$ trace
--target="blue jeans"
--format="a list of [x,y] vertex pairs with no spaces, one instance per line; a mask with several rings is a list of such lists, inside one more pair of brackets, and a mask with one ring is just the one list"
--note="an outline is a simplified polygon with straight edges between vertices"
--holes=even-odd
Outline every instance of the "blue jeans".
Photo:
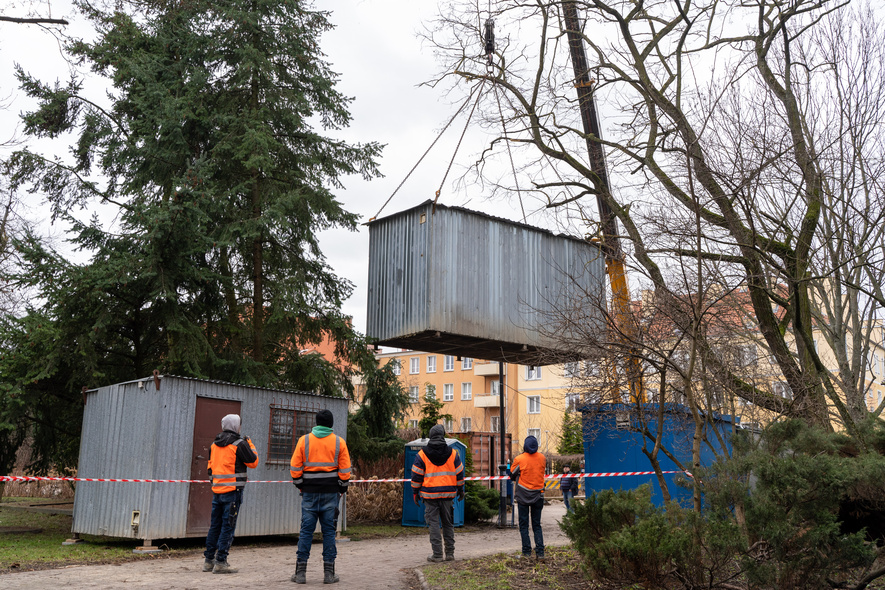
[[575,492],[571,490],[562,490],[563,497],[563,501],[568,512],[572,510],[570,506],[570,500],[574,498]]
[[528,531],[529,527],[529,518],[531,518],[531,526],[534,536],[535,546],[535,550],[537,557],[544,557],[544,544],[541,526],[541,512],[544,505],[544,498],[542,497],[532,504],[524,504],[518,503],[518,511],[519,527],[522,543],[522,555],[531,555],[532,551],[532,547]]
[[323,549],[322,553],[324,562],[334,562],[337,556],[337,550],[335,540],[339,495],[336,491],[329,493],[303,493],[301,498],[302,508],[302,519],[297,550],[297,561],[308,561],[310,554],[312,538],[318,519],[322,533]]
[[211,522],[206,541],[205,559],[221,562],[226,562],[230,547],[233,541],[239,509],[243,500],[243,490],[241,488],[233,491],[214,495],[211,512]]

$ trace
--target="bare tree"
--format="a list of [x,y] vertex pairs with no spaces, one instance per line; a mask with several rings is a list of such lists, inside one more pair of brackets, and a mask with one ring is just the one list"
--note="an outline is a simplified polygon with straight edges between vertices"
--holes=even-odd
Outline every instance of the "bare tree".
[[[879,15],[872,10],[851,11],[845,2],[819,0],[704,1],[700,2],[592,0],[579,1],[497,1],[489,14],[473,3],[454,4],[426,34],[442,58],[443,72],[434,83],[481,94],[482,123],[497,134],[474,168],[480,177],[488,173],[496,156],[517,161],[509,187],[497,177],[497,185],[567,216],[587,220],[591,237],[599,235],[599,215],[587,198],[599,195],[622,225],[633,276],[651,285],[660,308],[671,310],[673,324],[689,340],[691,355],[720,386],[764,409],[830,427],[830,406],[850,431],[862,414],[864,348],[875,328],[874,302],[880,305],[882,195],[877,177],[882,155],[877,81],[883,70],[878,46]],[[739,373],[716,353],[717,342],[704,327],[710,285],[720,294],[743,292],[745,318],[791,392],[789,399]],[[568,51],[567,33],[578,33],[589,52],[595,94],[607,123],[604,134],[587,134],[580,123],[574,74]],[[829,370],[815,348],[815,329],[824,326],[830,346],[846,360],[836,373]],[[586,150],[586,140],[605,147],[613,190],[591,167]],[[498,33],[495,54],[481,50],[485,20],[491,18]],[[573,7],[585,18],[578,31],[569,31],[562,11]]]

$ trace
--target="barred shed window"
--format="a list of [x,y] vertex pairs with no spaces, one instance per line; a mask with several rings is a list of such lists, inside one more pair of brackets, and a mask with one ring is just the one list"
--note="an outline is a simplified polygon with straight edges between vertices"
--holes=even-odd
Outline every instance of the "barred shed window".
[[280,463],[289,464],[297,442],[300,437],[310,432],[314,424],[317,409],[295,408],[291,406],[272,404],[270,408],[270,421],[268,441],[267,463]]

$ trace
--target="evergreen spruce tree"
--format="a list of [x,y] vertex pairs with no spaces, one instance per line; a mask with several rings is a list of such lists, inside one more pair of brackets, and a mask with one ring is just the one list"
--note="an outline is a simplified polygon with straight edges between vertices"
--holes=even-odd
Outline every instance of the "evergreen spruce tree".
[[[49,377],[64,382],[69,404],[77,405],[80,387],[144,376],[152,370],[269,386],[325,388],[346,378],[315,374],[339,369],[299,355],[299,346],[332,335],[343,358],[364,353],[340,307],[353,285],[332,272],[319,247],[317,233],[328,228],[355,228],[356,216],[343,209],[333,192],[344,175],[376,176],[379,144],[351,145],[330,136],[349,124],[348,99],[335,89],[337,79],[320,49],[320,35],[331,28],[330,15],[301,0],[76,3],[98,32],[92,40],[72,41],[65,48],[72,61],[108,79],[111,87],[106,105],[85,97],[81,79],[49,85],[17,70],[22,87],[40,106],[23,117],[28,136],[72,141],[70,158],[49,158],[27,150],[16,153],[5,165],[12,186],[46,195],[55,217],[70,223],[69,241],[92,256],[87,264],[72,264],[30,235],[16,244],[27,264],[21,274],[7,278],[40,294],[41,305],[29,310],[27,323],[55,336],[42,357],[47,373],[35,380],[29,374],[8,374],[11,395],[26,396]],[[114,225],[79,221],[71,212],[100,203],[116,208]],[[12,318],[3,325],[2,342],[14,347],[27,340],[25,324]],[[70,355],[78,356],[75,363],[61,362]],[[34,403],[49,403],[38,395]]]

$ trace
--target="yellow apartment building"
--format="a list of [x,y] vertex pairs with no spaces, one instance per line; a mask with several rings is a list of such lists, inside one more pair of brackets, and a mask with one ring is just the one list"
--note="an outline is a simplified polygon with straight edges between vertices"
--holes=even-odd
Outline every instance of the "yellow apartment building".
[[[375,353],[381,364],[396,362],[399,379],[410,395],[412,406],[406,418],[405,426],[417,427],[421,414],[421,406],[429,386],[433,386],[436,397],[443,405],[441,412],[452,416],[452,420],[445,425],[447,432],[459,433],[472,432],[500,432],[499,364],[470,358],[405,350]],[[514,454],[522,453],[522,444],[526,436],[533,435],[538,439],[540,452],[554,453],[557,446],[570,383],[564,376],[562,369],[555,366],[535,367],[513,364],[504,364],[505,432],[512,436]]]

